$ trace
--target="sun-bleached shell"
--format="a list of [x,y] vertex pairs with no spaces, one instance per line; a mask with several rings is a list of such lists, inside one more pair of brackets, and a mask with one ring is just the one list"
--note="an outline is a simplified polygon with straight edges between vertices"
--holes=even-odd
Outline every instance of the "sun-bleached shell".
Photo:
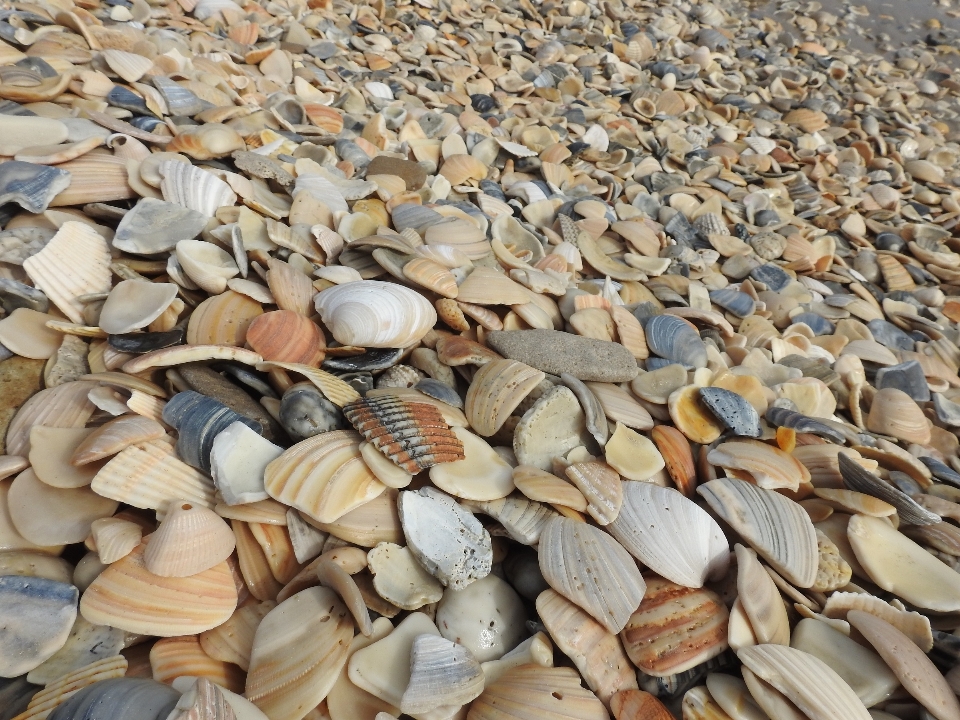
[[499,359],[488,363],[481,367],[474,377],[467,392],[464,411],[471,425],[478,434],[487,437],[496,433],[513,411],[523,400],[545,377],[544,373],[520,362],[507,359]]
[[85,295],[110,292],[111,288],[110,250],[106,240],[90,226],[82,223],[72,221],[65,223],[41,251],[24,260],[23,267],[36,287],[44,292],[51,301],[74,323],[84,324],[83,315],[84,305],[77,299]]
[[235,664],[245,671],[249,669],[249,662],[256,630],[262,620],[276,605],[272,600],[258,603],[250,603],[238,608],[223,624],[199,634],[199,642],[205,653],[214,659]]
[[771,643],[785,645],[790,644],[790,626],[785,607],[776,586],[770,576],[756,558],[756,554],[751,550],[737,543],[735,550],[737,561],[737,582],[738,598],[749,621],[754,635],[760,643]]
[[368,564],[373,575],[374,588],[385,600],[406,610],[415,610],[427,604],[439,601],[443,594],[443,585],[425,570],[417,561],[409,548],[390,543],[381,543],[367,553]]
[[169,503],[165,518],[151,538],[144,555],[145,565],[150,572],[167,577],[185,577],[205,571],[224,561],[234,551],[235,539],[228,525],[210,509],[185,502]]
[[433,306],[418,293],[400,285],[371,280],[366,280],[328,288],[317,295],[315,303],[317,311],[335,339],[345,345],[356,345],[364,347],[407,347],[418,342],[437,321],[437,315]]
[[925,652],[929,652],[933,645],[933,638],[931,624],[929,618],[915,611],[910,612],[896,607],[875,596],[865,593],[836,591],[830,595],[823,609],[823,614],[829,618],[845,619],[847,613],[851,610],[861,610],[877,616],[898,629],[906,635]]
[[789,454],[767,443],[745,439],[722,443],[710,451],[707,456],[708,462],[726,468],[732,468],[749,474],[759,487],[769,490],[784,488],[796,491],[801,483],[810,482],[810,474],[807,468]]
[[483,438],[473,434],[464,428],[450,428],[463,445],[464,459],[440,463],[429,469],[430,480],[440,489],[462,499],[478,501],[488,501],[506,497],[514,490],[513,469]]
[[643,598],[646,585],[632,558],[620,544],[606,533],[592,526],[562,517],[555,517],[547,522],[539,538],[538,553],[541,572],[552,588],[585,610],[612,633],[619,633]]
[[763,557],[790,582],[801,588],[808,588],[815,583],[819,556],[815,531],[809,517],[799,505],[777,493],[754,486],[744,481],[731,478],[721,478],[699,486],[697,491],[720,517],[727,522]]
[[599,525],[608,525],[616,519],[621,509],[623,500],[623,484],[617,472],[604,462],[575,462],[564,470],[568,478],[581,492],[587,501],[587,511]]
[[665,460],[654,443],[648,438],[620,422],[617,422],[616,428],[604,447],[604,455],[606,462],[624,478],[629,480],[646,481],[665,467]]
[[351,576],[339,564],[328,558],[320,558],[316,564],[316,572],[320,585],[334,590],[349,610],[361,634],[368,636],[372,635],[372,626],[369,614],[361,591]]
[[708,578],[719,578],[725,573],[729,560],[729,546],[719,526],[704,510],[675,490],[646,483],[629,481],[624,483],[624,503],[616,520],[608,526],[610,533],[636,558],[662,576],[687,587],[701,587]]
[[155,283],[138,280],[124,280],[117,284],[111,291],[104,304],[99,317],[99,327],[109,334],[120,334],[132,332],[146,327],[161,315],[175,298],[178,292],[178,286],[172,283]]
[[569,668],[548,668],[530,664],[511,669],[484,690],[471,706],[466,720],[520,720],[524,718],[539,718],[543,720],[606,720],[609,716],[603,704],[593,692],[582,687],[576,672]]
[[237,196],[228,184],[213,174],[193,165],[171,160],[167,160],[161,163],[158,170],[161,177],[160,189],[164,200],[201,213],[209,217],[213,217],[219,208],[236,204]]
[[531,500],[535,501],[560,505],[582,512],[587,510],[587,501],[581,492],[569,482],[555,475],[529,465],[520,465],[513,469],[513,480],[518,490]]
[[142,535],[142,529],[137,523],[119,518],[112,517],[95,520],[91,525],[91,532],[101,563],[107,565],[117,561],[128,554],[141,543]]
[[415,715],[431,711],[444,706],[459,706],[470,702],[482,693],[484,688],[484,676],[479,663],[466,647],[431,634],[416,636],[411,649],[410,664],[410,681],[401,699],[401,711]]
[[30,452],[28,456],[31,467],[41,481],[50,486],[62,488],[79,488],[90,484],[99,469],[97,466],[77,468],[69,462],[76,449],[96,431],[85,428],[58,428],[35,426],[30,432]]

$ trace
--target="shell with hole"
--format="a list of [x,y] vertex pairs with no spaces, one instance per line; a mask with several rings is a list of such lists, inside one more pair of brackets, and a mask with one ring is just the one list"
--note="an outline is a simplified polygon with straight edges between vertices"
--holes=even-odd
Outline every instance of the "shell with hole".
[[210,509],[185,502],[176,502],[169,505],[165,518],[151,538],[144,555],[145,567],[154,574],[166,577],[185,577],[205,571],[225,560],[232,554],[236,544],[235,537],[226,522]]

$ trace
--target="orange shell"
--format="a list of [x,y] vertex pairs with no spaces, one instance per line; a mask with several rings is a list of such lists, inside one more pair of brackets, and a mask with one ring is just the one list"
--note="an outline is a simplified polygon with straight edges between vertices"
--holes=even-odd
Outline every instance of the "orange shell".
[[290,362],[317,367],[324,358],[326,345],[324,335],[318,326],[307,318],[295,312],[287,310],[278,310],[263,314],[252,321],[247,330],[247,343],[267,361]]

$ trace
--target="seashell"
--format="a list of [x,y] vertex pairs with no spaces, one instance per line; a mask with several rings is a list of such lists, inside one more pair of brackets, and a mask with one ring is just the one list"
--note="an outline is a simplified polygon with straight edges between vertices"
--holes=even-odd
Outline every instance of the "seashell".
[[446,157],[440,169],[440,174],[444,177],[454,186],[464,185],[468,180],[482,180],[486,178],[488,169],[485,164],[473,156],[461,154],[456,154]]
[[611,697],[610,708],[616,720],[672,720],[674,716],[670,714],[666,708],[655,696],[641,690],[623,690]]
[[54,198],[70,186],[72,177],[67,170],[13,160],[4,163],[0,176],[0,203],[15,203],[28,212],[39,213],[45,212]]
[[689,587],[701,587],[708,578],[719,578],[725,574],[729,560],[729,547],[719,526],[705,511],[677,491],[642,482],[625,482],[624,487],[624,504],[617,519],[609,525],[609,531],[631,554],[660,575],[678,584]]
[[648,576],[647,591],[642,602],[630,618],[620,635],[626,652],[636,667],[650,675],[661,677],[682,673],[719,655],[727,649],[727,609],[717,594],[707,589],[689,589],[655,576]]
[[226,281],[239,273],[239,269],[231,255],[212,243],[195,240],[180,240],[176,246],[176,257],[187,276],[205,291],[212,294],[218,294],[226,291]]
[[33,696],[25,712],[17,717],[23,720],[38,720],[48,717],[56,708],[87,687],[106,680],[124,677],[128,667],[127,658],[117,655],[94,662],[65,674],[49,684]]
[[518,720],[535,717],[545,720],[602,720],[608,717],[606,709],[593,693],[581,687],[580,679],[575,671],[569,668],[555,668],[529,664],[509,670],[492,684],[473,702],[467,715],[467,720]]
[[731,478],[720,478],[699,486],[697,491],[717,514],[724,520],[783,576],[797,587],[808,588],[815,583],[819,556],[815,531],[809,517],[800,506],[775,492],[756,487],[744,481]]
[[111,456],[132,445],[162,438],[165,434],[163,427],[155,421],[141,416],[125,416],[112,421],[85,435],[84,439],[76,446],[69,460],[72,465],[79,467]]
[[[603,702],[608,702],[613,695],[622,690],[638,689],[634,671],[617,636],[609,632],[585,612],[552,589],[546,589],[536,599],[536,609],[550,636],[560,650],[572,660],[589,687]],[[511,675],[508,671],[504,679]]]
[[353,623],[346,608],[331,589],[313,586],[284,601],[266,615],[258,626],[253,645],[246,685],[245,696],[270,717],[281,717],[297,720],[319,704],[329,692],[346,662],[350,640],[353,635]]
[[513,469],[513,479],[516,486],[530,500],[564,506],[580,512],[585,512],[587,508],[587,501],[579,490],[568,482],[552,474],[531,466],[520,465]]
[[83,304],[77,299],[85,295],[109,292],[111,288],[110,255],[106,240],[88,225],[71,221],[63,224],[57,234],[37,253],[24,260],[23,267],[37,289],[42,290],[51,301],[74,323],[83,324]]
[[547,522],[540,536],[538,550],[540,568],[546,581],[558,592],[587,611],[611,633],[619,633],[643,597],[646,585],[628,553],[615,540],[596,528],[567,518],[557,517]]
[[287,362],[313,366],[318,365],[324,359],[325,340],[319,327],[307,318],[289,310],[278,310],[259,315],[251,321],[247,329],[246,339],[248,344],[267,361]]
[[208,123],[204,125],[182,128],[166,147],[166,152],[181,153],[198,160],[207,160],[224,157],[236,151],[243,151],[246,147],[243,139],[237,131],[230,127],[219,123]]
[[0,322],[0,343],[9,350],[22,357],[45,360],[56,354],[62,342],[63,335],[47,327],[47,321],[57,321],[56,317],[24,307],[18,307]]
[[707,359],[705,346],[692,326],[683,320],[669,315],[656,315],[645,324],[644,331],[648,347],[655,354],[672,362],[681,364],[688,369],[706,367]]
[[547,521],[556,515],[553,511],[538,503],[519,497],[508,497],[489,501],[467,503],[470,509],[478,511],[490,516],[499,522],[508,536],[520,543],[526,545],[536,545],[539,541],[540,535]]
[[903,391],[895,388],[883,388],[875,394],[866,422],[867,428],[873,432],[891,436],[909,443],[924,445],[930,442],[930,426],[922,411],[913,399]]
[[824,615],[829,618],[845,619],[847,612],[854,609],[861,610],[881,618],[904,633],[926,653],[933,647],[933,639],[929,619],[917,612],[909,612],[899,609],[875,596],[864,593],[842,592],[838,591],[831,594],[824,607]]
[[782,693],[812,720],[826,720],[839,717],[867,719],[871,717],[852,689],[827,665],[808,653],[781,645],[766,644],[743,648],[738,653],[738,657],[750,671]]
[[6,621],[4,631],[0,639],[0,671],[3,677],[15,677],[33,670],[56,653],[66,642],[77,615],[78,589],[72,585],[48,579],[12,575],[0,577],[0,600],[3,604]]
[[467,393],[465,403],[465,413],[471,425],[478,434],[488,437],[495,434],[502,426],[512,412],[524,399],[545,377],[544,373],[520,362],[506,359],[498,359],[483,365],[474,376]]
[[798,433],[807,433],[821,436],[835,443],[844,444],[847,438],[832,427],[822,422],[786,408],[771,406],[765,414],[765,419],[775,427],[783,427],[795,430]]
[[22,404],[8,426],[6,437],[6,450],[8,454],[27,456],[29,451],[29,439],[32,428],[36,426],[78,428],[85,426],[95,409],[87,396],[96,385],[90,382],[72,382],[39,391]]
[[382,397],[372,398],[368,397],[344,405],[344,415],[359,432],[385,456],[412,475],[441,463],[454,462],[465,458],[463,443],[453,431],[437,408],[426,403],[410,402],[394,397]]
[[348,607],[361,633],[365,636],[371,636],[373,631],[370,617],[361,592],[354,580],[339,564],[328,558],[320,558],[316,564],[316,572],[320,585],[334,590]]
[[366,347],[407,347],[416,343],[430,330],[437,321],[436,311],[430,303],[419,294],[402,286],[378,281],[367,280],[328,288],[316,296],[316,309],[338,343]]
[[204,653],[196,636],[161,639],[154,643],[149,652],[149,659],[154,679],[168,684],[180,676],[202,677],[211,680],[224,687],[239,692],[243,690],[243,676],[239,669],[230,664],[215,660]]
[[671,479],[682,494],[689,497],[693,494],[696,481],[696,471],[690,443],[684,435],[677,429],[667,425],[659,425],[651,430],[651,436],[659,451]]
[[443,585],[425,570],[418,562],[409,548],[390,543],[381,543],[367,553],[367,561],[373,576],[373,585],[379,595],[389,602],[405,610],[416,610],[428,604],[438,602],[443,595]]
[[207,476],[178,459],[174,454],[172,442],[165,438],[129,445],[99,470],[90,487],[96,494],[143,509],[165,509],[168,502],[182,500],[212,508],[214,504],[215,487]]
[[137,715],[145,720],[165,720],[176,704],[180,696],[179,692],[168,686],[149,679],[126,677],[113,677],[96,682],[81,689],[62,704],[55,708],[47,717],[53,720],[71,720],[78,717],[95,717],[98,712],[105,712],[114,717],[122,717],[127,714]]
[[608,525],[614,521],[620,512],[623,500],[623,485],[617,472],[604,462],[580,462],[569,465],[565,470],[565,474],[581,492],[587,501],[587,511],[599,525]]
[[445,266],[426,258],[422,257],[413,259],[403,265],[403,275],[412,282],[420,286],[447,298],[456,298],[459,292],[455,277]]
[[234,422],[217,434],[212,445],[210,455],[211,474],[218,490],[226,503],[231,505],[248,503],[266,500],[268,496],[263,483],[265,467],[284,451],[260,435],[242,422]]
[[759,441],[743,440],[744,441],[722,443],[709,452],[707,459],[710,463],[749,474],[757,486],[769,490],[784,488],[796,491],[802,483],[809,483],[811,474],[797,459],[777,448]]
[[514,488],[512,467],[498,455],[496,451],[480,437],[471,433],[464,428],[452,428],[452,432],[461,443],[463,448],[463,459],[436,464],[431,467],[429,473],[431,482],[442,490],[462,499],[477,501],[488,501],[506,497]]
[[713,414],[732,434],[743,437],[760,437],[761,433],[760,424],[760,418],[756,410],[744,397],[732,391],[719,387],[701,387],[699,391],[701,401]]
[[128,333],[144,328],[158,318],[175,298],[178,292],[178,286],[172,283],[156,283],[133,280],[124,280],[117,284],[110,292],[102,308],[99,319],[99,327],[109,334],[119,334]]
[[30,443],[29,464],[33,471],[44,484],[58,488],[79,488],[89,485],[100,468],[75,468],[69,460],[76,448],[94,431],[83,428],[55,428],[36,426],[30,430]]
[[151,573],[145,568],[144,557],[146,544],[142,544],[125,557],[107,567],[84,592],[80,604],[80,611],[87,620],[95,624],[109,625],[129,632],[164,637],[195,634],[217,626],[226,621],[234,611],[237,603],[237,590],[227,564],[223,563],[196,575],[182,578],[164,578]]
[[141,544],[142,534],[142,528],[137,523],[119,518],[112,517],[95,520],[91,525],[91,532],[101,563],[108,565],[124,557]]
[[432,378],[423,378],[414,385],[415,389],[427,396],[456,408],[463,409],[464,405],[464,401],[455,390],[443,383]]
[[172,203],[153,198],[144,197],[121,219],[112,242],[113,246],[126,252],[151,255],[172,250],[180,240],[195,238],[205,227],[208,218],[197,211]]
[[260,423],[240,415],[225,405],[207,396],[189,390],[173,396],[163,408],[163,421],[178,430],[177,453],[185,463],[205,472],[210,472],[210,455],[216,436],[236,421],[242,422],[258,432],[262,430]]
[[638,375],[631,382],[630,387],[634,394],[648,402],[661,405],[665,405],[672,393],[687,384],[687,373],[683,366],[677,363],[673,363]]
[[692,442],[703,444],[710,444],[719,438],[723,430],[723,426],[719,423],[713,414],[700,399],[700,388],[694,385],[690,385],[675,391],[669,396],[667,404],[669,413],[677,428]]
[[144,554],[145,566],[150,573],[166,577],[184,577],[197,574],[214,567],[231,555],[236,543],[232,533],[226,523],[213,511],[201,506],[194,506],[189,503],[170,503],[165,518],[151,538]]
[[531,296],[530,291],[503,273],[483,266],[477,266],[459,286],[457,298],[460,302],[484,306],[493,305],[521,305],[531,302]]
[[112,70],[125,81],[130,83],[136,82],[153,67],[153,61],[143,56],[130,52],[112,49],[105,49],[102,54],[103,59]]
[[267,465],[264,475],[264,488],[275,499],[300,510],[321,523],[333,523],[346,514],[379,496],[386,488],[367,467],[362,460],[359,450],[360,437],[353,432],[340,430],[320,434],[297,443]]
[[311,316],[313,307],[312,301],[315,294],[312,283],[307,275],[286,263],[270,258],[266,278],[269,289],[276,303],[281,310],[292,311],[304,316]]
[[410,654],[410,681],[401,699],[401,710],[406,713],[420,714],[432,711],[444,706],[459,706],[471,702],[484,691],[484,675],[479,663],[466,647],[429,633],[415,637]]
[[723,289],[711,291],[709,294],[710,301],[738,317],[743,318],[753,315],[756,308],[756,304],[753,298],[747,294],[730,288],[723,288]]
[[60,164],[57,169],[71,173],[71,181],[69,187],[54,198],[50,203],[51,208],[94,202],[107,202],[137,197],[137,193],[128,182],[129,173],[126,159],[104,149],[96,149],[74,159]]
[[28,459],[19,456],[3,455],[0,458],[0,480],[6,479],[30,467],[31,463]]
[[237,196],[228,184],[211,173],[207,172],[196,166],[166,159],[158,168],[161,179],[160,188],[164,200],[198,212],[207,217],[213,217],[221,207],[231,206],[237,201]]
[[246,341],[246,334],[252,320],[264,313],[260,303],[240,293],[228,290],[220,294],[208,298],[198,305],[191,315],[187,328],[186,340],[189,345],[220,345],[242,347]]
[[[170,720],[190,720],[195,717],[209,718],[213,720],[234,720],[238,717],[238,713],[242,712],[241,717],[250,717],[259,720],[266,717],[251,704],[240,696],[216,684],[207,677],[198,677],[193,685],[178,701]],[[243,711],[235,706],[242,703]],[[257,718],[253,712],[261,717]]]
[[737,543],[735,549],[737,560],[737,584],[738,600],[750,624],[751,630],[758,643],[790,644],[790,626],[785,607],[775,584],[759,562],[754,552]]
[[8,508],[14,526],[19,534],[35,545],[51,546],[82,542],[90,533],[91,523],[95,520],[112,515],[117,509],[117,503],[96,493],[87,487],[61,488],[50,486],[41,481],[31,468],[18,474],[10,486],[7,498]]
[[843,478],[844,485],[851,490],[861,492],[878,498],[894,506],[903,521],[917,526],[932,525],[941,522],[942,518],[938,515],[917,504],[912,498],[866,470],[856,462],[846,455],[837,455],[838,466]]
[[271,601],[249,604],[236,609],[230,618],[220,626],[199,634],[199,642],[205,653],[214,659],[235,664],[245,671],[249,669],[249,662],[256,630],[262,620],[277,604]]

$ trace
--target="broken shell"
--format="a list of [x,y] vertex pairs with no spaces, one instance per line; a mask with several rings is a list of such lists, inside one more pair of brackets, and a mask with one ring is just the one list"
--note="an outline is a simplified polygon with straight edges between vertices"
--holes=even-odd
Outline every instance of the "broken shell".
[[380,543],[367,554],[368,564],[373,575],[373,584],[379,595],[389,602],[406,610],[416,610],[427,604],[438,602],[443,595],[443,585],[431,575],[424,570],[408,547],[404,547],[391,543]]
[[565,474],[581,492],[587,501],[587,511],[599,525],[608,525],[618,517],[623,501],[623,485],[618,474],[608,464],[600,462],[583,462],[570,464],[565,470]]
[[424,634],[415,638],[410,653],[410,682],[401,699],[401,711],[414,715],[429,712],[443,706],[459,706],[470,702],[482,693],[484,688],[484,676],[479,663],[466,647],[430,634]]
[[930,426],[922,411],[913,399],[903,391],[896,388],[883,388],[875,394],[866,423],[868,429],[874,432],[895,437],[906,442],[924,445],[930,441]]
[[316,367],[324,359],[325,340],[322,332],[318,326],[307,318],[295,312],[287,310],[278,310],[257,315],[247,327],[246,340],[250,347],[268,361],[296,363]]
[[790,455],[775,447],[759,441],[743,440],[742,441],[722,443],[708,453],[707,461],[715,465],[747,473],[759,487],[769,490],[784,488],[796,491],[802,483],[809,483],[810,474],[806,467]]
[[761,433],[759,416],[757,412],[743,396],[720,387],[701,387],[699,391],[702,402],[725,427],[735,435],[745,437],[760,437]]
[[101,563],[107,565],[117,561],[128,554],[141,543],[142,535],[142,528],[135,522],[118,518],[105,518],[94,521],[91,525],[91,532]]
[[467,392],[465,403],[465,413],[471,425],[479,434],[487,437],[496,433],[514,410],[532,390],[543,381],[545,373],[513,360],[502,359],[490,362],[480,368],[474,377]]
[[176,246],[176,257],[187,276],[204,290],[211,294],[218,294],[225,291],[227,280],[237,275],[240,271],[231,255],[212,243],[198,240],[180,240]]
[[440,489],[462,499],[477,501],[488,501],[506,497],[514,489],[513,468],[497,454],[495,450],[480,437],[471,433],[464,428],[451,428],[453,434],[462,442],[464,456],[462,460],[444,462],[432,466],[429,473],[431,481]]

